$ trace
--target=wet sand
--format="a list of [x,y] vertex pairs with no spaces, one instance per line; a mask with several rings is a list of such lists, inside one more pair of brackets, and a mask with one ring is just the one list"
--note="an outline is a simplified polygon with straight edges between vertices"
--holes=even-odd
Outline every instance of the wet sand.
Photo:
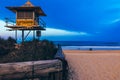
[[120,80],[120,53],[119,49],[118,51],[112,51],[114,50],[104,51],[106,50],[102,51],[103,50],[99,51],[88,51],[72,50],[64,50],[64,53],[68,62],[68,63],[73,71],[72,73],[73,79],[74,80]]

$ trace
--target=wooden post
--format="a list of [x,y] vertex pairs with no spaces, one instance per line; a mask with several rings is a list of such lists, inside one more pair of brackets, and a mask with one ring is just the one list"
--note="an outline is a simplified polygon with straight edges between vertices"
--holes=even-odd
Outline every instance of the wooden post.
[[17,30],[15,30],[15,37],[17,43]]
[[22,43],[24,43],[24,30],[22,30]]
[[33,29],[33,40],[35,40],[35,31]]

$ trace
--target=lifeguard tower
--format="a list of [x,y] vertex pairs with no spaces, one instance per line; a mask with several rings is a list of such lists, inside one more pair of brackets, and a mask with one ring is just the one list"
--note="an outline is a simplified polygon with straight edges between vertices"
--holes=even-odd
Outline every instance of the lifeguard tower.
[[[6,18],[6,23],[5,27],[10,28],[7,30],[11,31],[15,31],[15,37],[17,41],[17,32],[18,30],[22,31],[22,42],[24,42],[27,37],[30,33],[32,30],[33,32],[33,37],[35,40],[35,34],[36,32],[36,36],[39,38],[41,35],[41,31],[44,30],[45,30],[46,25],[44,21],[39,17],[43,16],[47,16],[46,15],[43,11],[39,6],[35,6],[29,1],[31,0],[28,0],[25,4],[19,7],[5,7],[16,14],[16,18],[15,21],[12,20],[8,18]],[[26,31],[30,31],[25,35],[24,31],[25,32]],[[12,25],[10,24],[11,22],[12,24]]]

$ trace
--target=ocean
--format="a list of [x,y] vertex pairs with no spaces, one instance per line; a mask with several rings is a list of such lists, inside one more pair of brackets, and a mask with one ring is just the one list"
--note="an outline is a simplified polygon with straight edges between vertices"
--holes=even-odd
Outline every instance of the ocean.
[[57,44],[61,45],[63,50],[120,50],[120,42],[105,42],[91,41],[54,41],[55,44],[57,45]]

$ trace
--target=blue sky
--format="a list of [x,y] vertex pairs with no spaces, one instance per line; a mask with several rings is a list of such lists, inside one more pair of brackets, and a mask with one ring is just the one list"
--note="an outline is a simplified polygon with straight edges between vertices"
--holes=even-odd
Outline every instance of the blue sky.
[[[47,15],[46,17],[42,17],[47,24],[47,28],[46,32],[42,32],[42,39],[57,40],[69,41],[73,40],[78,41],[115,41],[120,42],[120,36],[119,38],[120,30],[120,0],[30,0],[33,4],[37,6],[41,6],[41,7]],[[0,0],[0,26],[2,31],[0,32],[0,36],[5,37],[5,38],[11,35],[14,33],[6,31],[6,28],[2,27],[4,26],[4,18],[7,17],[15,16],[14,14],[5,8],[5,6],[20,6],[24,4],[27,0]],[[21,36],[20,34],[19,36]],[[9,35],[8,34],[9,32]]]

